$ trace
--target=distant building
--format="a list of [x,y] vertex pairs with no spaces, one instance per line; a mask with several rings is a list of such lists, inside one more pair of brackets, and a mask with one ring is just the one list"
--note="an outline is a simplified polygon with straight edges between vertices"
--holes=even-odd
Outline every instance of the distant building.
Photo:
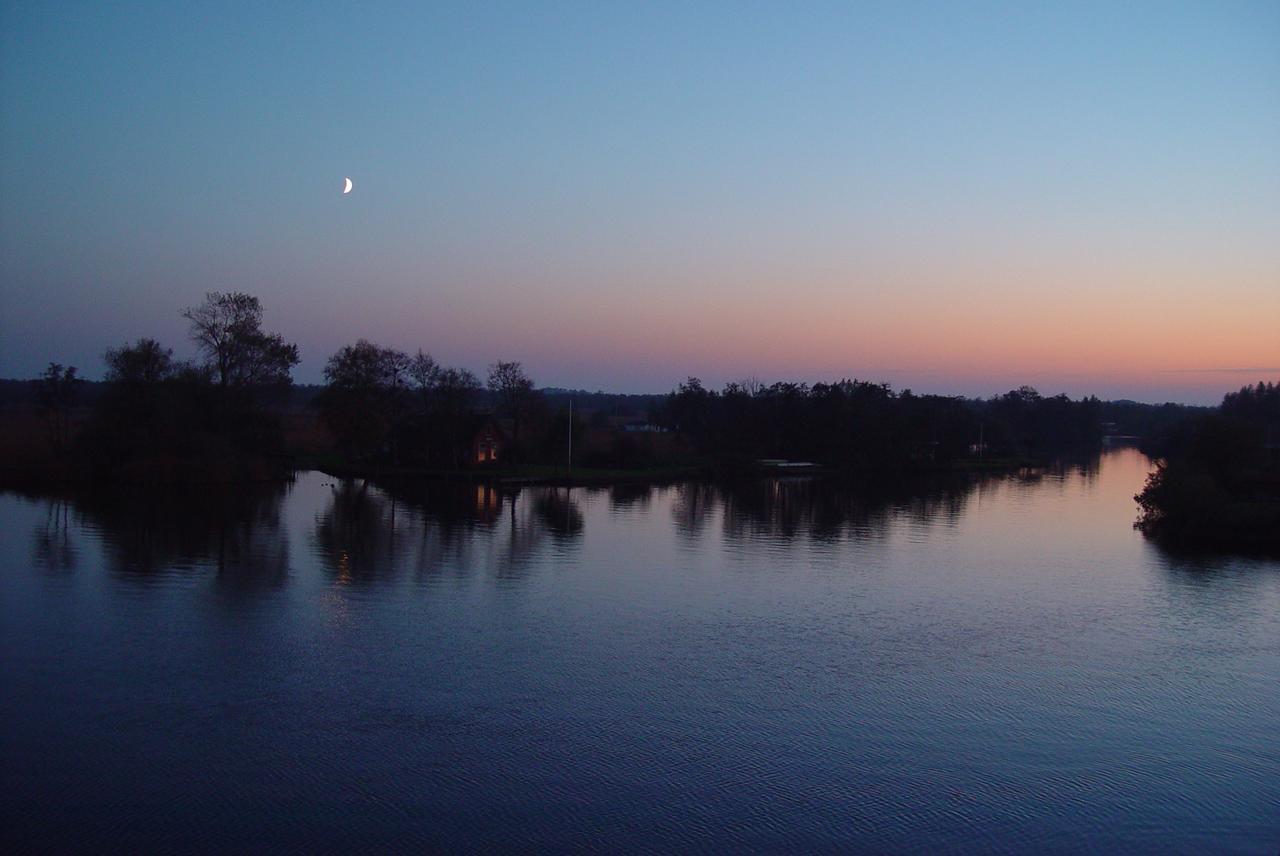
[[474,465],[491,465],[505,459],[507,444],[506,434],[492,416],[479,416],[473,426],[469,462]]
[[666,433],[668,429],[654,423],[640,420],[628,422],[622,426],[623,430],[628,433]]

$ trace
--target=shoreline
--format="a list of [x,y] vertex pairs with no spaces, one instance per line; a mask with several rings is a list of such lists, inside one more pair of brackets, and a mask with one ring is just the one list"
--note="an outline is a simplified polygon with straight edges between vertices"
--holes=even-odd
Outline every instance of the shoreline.
[[688,480],[763,478],[773,479],[879,477],[919,478],[1010,474],[1084,460],[1075,454],[1052,459],[1016,458],[956,461],[948,464],[901,467],[836,467],[814,463],[801,466],[745,464],[703,461],[642,469],[627,469],[531,465],[503,468],[442,469],[383,465],[360,465],[325,457],[283,455],[269,458],[204,461],[157,459],[116,467],[66,462],[0,468],[0,490],[25,491],[73,487],[151,486],[160,487],[250,485],[288,480],[297,472],[318,471],[335,478],[527,486],[607,486],[615,484],[660,484]]

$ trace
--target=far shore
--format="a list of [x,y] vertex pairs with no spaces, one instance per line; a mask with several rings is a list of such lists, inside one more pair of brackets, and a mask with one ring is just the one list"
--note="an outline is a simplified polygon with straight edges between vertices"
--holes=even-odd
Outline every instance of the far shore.
[[314,469],[336,478],[359,478],[436,481],[531,486],[607,486],[612,484],[663,483],[724,477],[735,478],[770,478],[841,477],[857,475],[942,476],[970,473],[1006,473],[1049,466],[1052,462],[1027,458],[1002,458],[983,461],[965,460],[944,465],[922,466],[903,469],[842,469],[819,465],[791,468],[758,464],[728,465],[706,462],[642,469],[619,469],[538,465],[450,470],[386,466],[364,466],[321,460],[304,460],[297,463],[300,470]]
[[996,474],[1048,467],[1054,462],[1029,458],[966,459],[942,465],[923,464],[906,468],[884,469],[846,469],[814,464],[797,467],[768,463],[699,461],[637,469],[576,467],[543,464],[448,469],[356,463],[329,456],[280,456],[266,458],[199,461],[159,458],[114,466],[102,461],[95,465],[31,459],[0,464],[0,489],[36,490],[66,487],[242,485],[280,481],[297,472],[315,470],[336,478],[530,486],[607,486],[617,484],[657,484],[721,478],[792,478],[874,476],[926,477],[984,473]]

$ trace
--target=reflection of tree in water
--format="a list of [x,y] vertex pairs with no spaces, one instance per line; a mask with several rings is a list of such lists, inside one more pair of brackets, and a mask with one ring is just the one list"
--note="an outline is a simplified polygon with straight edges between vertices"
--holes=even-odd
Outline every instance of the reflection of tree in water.
[[1101,455],[1095,455],[1088,458],[1056,461],[1046,465],[1020,468],[1009,476],[1013,481],[1030,486],[1038,486],[1047,481],[1055,481],[1064,486],[1074,478],[1078,478],[1086,485],[1091,485],[1096,482],[1100,469]]
[[672,508],[672,516],[679,533],[690,538],[695,538],[703,532],[710,516],[714,513],[718,503],[717,488],[708,483],[696,482],[686,482],[675,487],[676,498]]
[[[280,507],[290,482],[229,486],[208,486],[180,491],[164,489],[117,489],[73,495],[70,499],[54,501],[54,508],[66,501],[75,511],[77,523],[99,535],[110,570],[122,576],[144,576],[169,570],[213,566],[219,583],[234,589],[271,588],[282,584],[287,576],[289,557],[288,540],[281,528]],[[37,530],[35,549],[38,554],[44,551],[45,532]]]
[[822,542],[848,538],[860,540],[882,538],[893,519],[904,518],[924,527],[939,522],[954,523],[960,518],[978,481],[970,477],[932,477],[863,480],[858,482],[813,478],[752,479],[716,484],[689,483],[678,486],[672,514],[679,531],[695,538],[718,511],[721,515],[723,535],[730,541],[792,539],[802,535]]
[[578,504],[572,500],[570,488],[547,488],[539,491],[534,499],[534,509],[540,521],[551,534],[560,539],[581,535],[584,527],[584,517]]
[[64,499],[58,498],[47,501],[45,521],[35,527],[32,537],[32,560],[36,567],[52,572],[61,573],[74,570],[78,561],[78,555],[69,530],[71,503]]
[[341,581],[371,580],[393,576],[400,553],[397,547],[397,533],[403,541],[411,536],[412,514],[407,510],[401,511],[395,502],[364,479],[348,479],[335,484],[328,508],[317,518],[314,534],[316,553],[324,565]]
[[1091,485],[1098,480],[1101,468],[1101,455],[1096,455],[1081,461],[1074,462],[1071,467],[1072,471],[1078,474],[1081,479],[1087,484]]
[[1220,585],[1240,585],[1245,579],[1252,583],[1277,573],[1277,563],[1280,559],[1280,551],[1268,547],[1223,549],[1212,545],[1187,544],[1165,539],[1146,539],[1143,547],[1155,554],[1167,574],[1167,578],[1187,587],[1188,591]]
[[996,479],[989,474],[976,475],[937,476],[929,478],[919,478],[900,484],[893,488],[881,492],[891,506],[893,514],[906,518],[919,528],[927,528],[939,523],[950,525],[958,523],[978,490]]
[[[494,556],[494,566],[499,579],[516,580],[524,577],[530,565],[530,561],[545,545],[547,535],[555,531],[548,525],[545,518],[546,509],[540,495],[553,488],[527,488],[512,497],[507,520],[507,532],[506,539]],[[577,512],[577,532],[581,532],[583,526],[581,513]]]
[[609,488],[609,498],[611,509],[620,510],[635,508],[644,509],[649,507],[655,489],[651,484],[640,482],[622,483]]
[[376,485],[360,480],[350,480],[336,484],[329,506],[317,519],[314,538],[320,560],[340,581],[353,582],[392,579],[411,568],[421,579],[449,574],[468,575],[478,568],[491,568],[498,578],[521,578],[548,534],[559,536],[578,534],[584,521],[574,502],[547,498],[550,489],[508,489],[495,485],[428,482],[389,482]]

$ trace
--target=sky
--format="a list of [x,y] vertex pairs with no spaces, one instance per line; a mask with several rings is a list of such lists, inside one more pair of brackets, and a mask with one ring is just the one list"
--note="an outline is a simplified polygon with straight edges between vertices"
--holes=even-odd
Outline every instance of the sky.
[[191,356],[181,311],[212,291],[246,290],[264,301],[266,326],[300,345],[299,382],[318,382],[331,352],[362,337],[482,372],[496,359],[521,360],[541,386],[663,393],[691,374],[717,386],[732,379],[875,380],[924,392],[986,396],[1028,383],[1047,393],[1213,403],[1243,383],[1280,379],[1280,3],[456,3],[0,3],[0,377],[32,377],[53,360],[100,377],[105,348],[150,335]]

